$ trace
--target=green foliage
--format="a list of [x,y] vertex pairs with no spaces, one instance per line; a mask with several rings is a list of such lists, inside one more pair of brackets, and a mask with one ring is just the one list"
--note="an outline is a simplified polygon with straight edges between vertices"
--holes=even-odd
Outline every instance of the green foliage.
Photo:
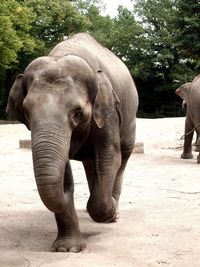
[[[136,3],[135,10],[139,18],[139,22],[144,30],[144,38],[142,46],[144,52],[144,56],[136,74],[136,80],[138,84],[141,105],[140,108],[145,113],[149,113],[160,114],[160,116],[174,115],[175,116],[179,114],[179,110],[174,109],[180,101],[174,94],[174,90],[180,85],[185,82],[191,81],[198,72],[199,70],[199,63],[192,58],[185,57],[185,56],[180,49],[178,40],[179,30],[177,27],[178,14],[179,10],[178,9],[177,0],[137,0]],[[171,107],[174,113],[170,113],[168,109],[162,108],[164,107]]]
[[144,46],[146,60],[151,63],[151,72],[149,72],[149,76],[153,74],[154,77],[159,77],[167,82],[171,82],[173,79],[173,66],[178,62],[179,58],[179,54],[176,48],[176,44],[174,42],[174,30],[173,19],[175,15],[175,9],[173,9],[174,1],[170,0],[160,0],[156,1],[150,0],[137,0],[136,10],[141,18],[142,19],[141,24],[145,30],[145,37]]
[[22,42],[18,37],[15,30],[13,29],[13,25],[9,17],[7,16],[1,16],[0,19],[0,51],[1,55],[0,60],[0,64],[1,68],[8,68],[10,63],[16,60],[17,56],[17,52],[22,46]]
[[33,38],[30,36],[29,31],[31,27],[31,24],[34,18],[31,10],[26,7],[23,7],[18,1],[10,0],[2,0],[0,3],[0,8],[1,12],[0,19],[0,55],[1,53],[0,62],[0,66],[1,70],[4,69],[10,68],[10,64],[17,61],[17,53],[23,48],[24,50],[32,52],[35,44]]
[[132,74],[132,75],[136,76],[138,74],[136,74],[140,68],[143,56],[144,49],[143,44],[144,39],[143,37],[144,31],[142,27],[137,23],[134,17],[133,13],[126,8],[119,6],[118,11],[118,16],[114,19],[114,23],[115,29],[113,37],[113,51],[122,59],[129,69]]
[[101,43],[105,46],[110,49],[112,48],[112,37],[114,29],[114,25],[113,21],[109,16],[105,16],[105,17],[100,14],[100,9],[97,7],[93,5],[91,5],[86,15],[89,20],[91,23],[90,27],[88,29],[89,32]]
[[83,15],[87,15],[88,14],[88,10],[93,6],[97,8],[99,10],[103,10],[105,7],[101,0],[72,0],[73,6],[75,6],[78,11]]
[[178,10],[177,11],[177,24],[179,32],[178,33],[179,46],[186,56],[190,56],[195,57],[198,61],[200,58],[200,33],[199,29],[200,23],[200,3],[199,1],[189,0],[177,0],[178,4],[177,5]]

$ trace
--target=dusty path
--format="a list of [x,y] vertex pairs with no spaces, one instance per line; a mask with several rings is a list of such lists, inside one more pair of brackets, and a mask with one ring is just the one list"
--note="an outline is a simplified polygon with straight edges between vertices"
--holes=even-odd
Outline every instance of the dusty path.
[[183,135],[184,118],[175,118],[171,119],[138,119],[137,132],[138,139],[145,142],[145,154],[136,154],[131,157],[126,171],[120,205],[120,218],[117,223],[105,224],[99,224],[92,221],[85,210],[88,194],[88,189],[81,163],[73,162],[75,181],[75,201],[81,229],[86,240],[87,246],[86,250],[78,254],[68,253],[50,253],[50,246],[56,235],[56,227],[53,215],[43,206],[38,195],[33,175],[31,154],[30,150],[23,150],[18,148],[19,139],[29,138],[29,133],[23,125],[0,125],[0,187],[1,191],[0,200],[0,267],[40,267],[58,267],[62,266],[85,267],[107,267],[114,266],[127,267],[131,266],[138,267],[170,266],[181,267],[200,267],[200,261],[200,177],[199,170],[200,166],[196,164],[196,159],[188,160],[180,159],[181,150],[177,148],[182,145],[182,141],[177,140]]

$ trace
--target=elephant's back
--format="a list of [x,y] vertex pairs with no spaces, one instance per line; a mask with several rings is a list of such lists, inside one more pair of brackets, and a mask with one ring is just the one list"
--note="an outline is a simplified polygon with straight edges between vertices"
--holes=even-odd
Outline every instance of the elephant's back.
[[200,75],[197,75],[192,82],[190,91],[188,101],[188,111],[191,117],[192,118],[195,125],[200,122],[200,115],[199,117],[200,111]]
[[68,39],[60,43],[50,52],[49,56],[58,57],[62,57],[66,55],[75,55],[80,57],[84,59],[90,66],[94,71],[101,69],[104,71],[112,84],[114,88],[119,95],[122,94],[124,95],[125,91],[132,91],[129,96],[130,98],[132,94],[135,98],[137,95],[135,85],[129,71],[125,65],[116,55],[106,48],[97,42],[90,34],[86,33],[79,33],[74,35]]
[[191,84],[189,95],[189,102],[192,102],[192,104],[199,103],[200,105],[200,100],[199,102],[200,96],[200,75],[199,75],[195,77]]
[[[120,73],[120,76],[125,75],[130,75],[126,67],[122,61],[109,50],[97,42],[90,34],[86,33],[79,33],[74,35],[65,41],[60,43],[50,52],[49,56],[58,57],[62,57],[66,55],[75,55],[80,57],[84,59],[90,66],[94,70],[102,69],[108,76],[113,76],[114,72],[116,74]],[[108,77],[114,80],[117,77]]]

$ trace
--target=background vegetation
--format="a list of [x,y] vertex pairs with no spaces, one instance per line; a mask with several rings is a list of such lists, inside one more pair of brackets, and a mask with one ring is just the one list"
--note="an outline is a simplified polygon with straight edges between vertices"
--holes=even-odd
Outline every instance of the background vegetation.
[[192,0],[134,0],[132,12],[120,5],[118,9],[118,14],[114,18],[102,15],[103,5],[103,0],[8,0],[0,0],[0,118],[6,118],[5,109],[8,94],[16,75],[22,72],[31,60],[39,56],[47,54],[53,46],[71,34],[82,31],[90,32],[95,38],[121,58],[129,69],[136,83],[140,99],[139,116],[144,117],[180,116],[185,114],[181,108],[181,100],[174,93],[175,89],[185,82],[189,82],[200,73],[200,2]]

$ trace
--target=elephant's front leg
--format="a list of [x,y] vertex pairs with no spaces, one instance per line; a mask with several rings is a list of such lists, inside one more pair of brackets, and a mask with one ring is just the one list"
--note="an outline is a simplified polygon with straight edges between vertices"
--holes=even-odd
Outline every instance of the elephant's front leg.
[[192,140],[194,132],[193,130],[192,132],[192,130],[194,126],[189,117],[187,115],[185,123],[185,132],[184,147],[183,152],[181,156],[181,158],[185,159],[189,159],[193,158],[192,149]]
[[93,185],[91,194],[87,204],[87,209],[90,215],[95,221],[100,222],[107,222],[114,221],[117,215],[117,205],[115,200],[113,197],[113,189],[117,173],[120,167],[121,163],[121,156],[119,148],[113,146],[108,147],[102,147],[96,150],[94,166],[95,166]]
[[65,212],[57,214],[55,214],[56,221],[57,223],[58,233],[57,237],[52,246],[52,251],[65,252],[69,251],[70,252],[78,252],[84,249],[85,245],[85,243],[83,242],[79,227],[77,215],[74,206],[74,200],[73,195],[74,189],[74,185],[72,173],[70,164],[68,161],[68,163],[65,170],[64,189],[66,191],[71,192],[71,199],[69,200],[69,204],[66,208]]

